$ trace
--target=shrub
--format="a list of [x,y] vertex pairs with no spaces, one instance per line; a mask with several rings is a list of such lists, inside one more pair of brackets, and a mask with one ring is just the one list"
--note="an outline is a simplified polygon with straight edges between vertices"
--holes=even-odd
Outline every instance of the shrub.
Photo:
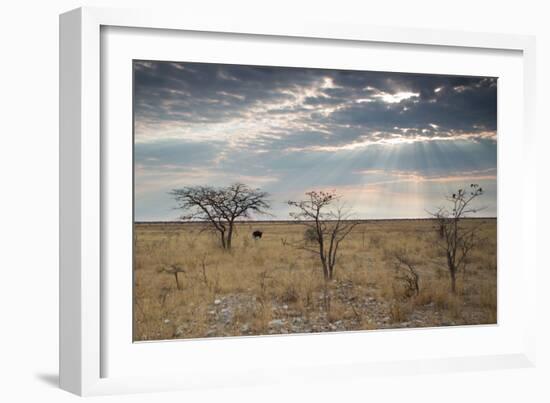
[[281,301],[285,303],[293,303],[297,302],[300,296],[298,291],[294,285],[292,284],[288,284],[284,289],[281,295]]
[[411,312],[411,308],[408,304],[402,303],[398,301],[392,301],[390,305],[390,318],[393,323],[403,322],[407,320]]
[[310,243],[316,242],[318,241],[318,237],[317,233],[314,228],[308,227],[304,232],[304,240],[307,242],[312,242]]

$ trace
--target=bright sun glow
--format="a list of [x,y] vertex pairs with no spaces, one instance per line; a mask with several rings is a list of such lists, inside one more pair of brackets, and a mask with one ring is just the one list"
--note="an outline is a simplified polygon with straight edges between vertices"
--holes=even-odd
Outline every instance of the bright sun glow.
[[398,103],[404,100],[411,99],[409,98],[417,97],[421,94],[417,93],[409,92],[399,92],[392,94],[384,92],[379,93],[381,94],[376,94],[375,97],[380,98],[385,102],[388,103]]

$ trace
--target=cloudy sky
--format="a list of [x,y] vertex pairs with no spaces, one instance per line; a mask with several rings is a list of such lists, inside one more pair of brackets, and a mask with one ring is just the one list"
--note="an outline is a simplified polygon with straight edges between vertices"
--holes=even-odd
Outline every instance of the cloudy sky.
[[486,191],[479,204],[486,208],[479,215],[496,217],[497,133],[497,78],[428,75],[376,72],[185,63],[134,61],[135,192],[135,220],[175,220],[179,215],[169,193],[171,189],[191,185],[225,186],[235,182],[242,182],[269,192],[275,219],[289,219],[286,201],[300,199],[307,190],[335,190],[356,218],[388,218],[427,217],[426,211],[445,205],[444,196],[472,183],[479,183]]

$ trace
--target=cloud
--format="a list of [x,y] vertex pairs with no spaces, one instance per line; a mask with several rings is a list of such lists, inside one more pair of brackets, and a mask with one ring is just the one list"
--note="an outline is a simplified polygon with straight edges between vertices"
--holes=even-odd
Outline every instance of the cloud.
[[[429,137],[447,137],[463,131],[472,134],[492,132],[496,137],[496,79],[395,73],[326,70],[320,69],[286,68],[188,63],[135,62],[135,98],[136,142],[145,141],[165,136],[188,139],[200,132],[214,133],[218,136],[231,137],[233,146],[262,147],[256,140],[276,130],[280,135],[269,143],[280,143],[274,147],[285,148],[284,141],[293,142],[292,136],[307,131],[334,133],[336,138],[352,134],[351,142],[384,134],[398,138],[429,141]],[[420,131],[431,135],[420,139],[415,134]],[[204,136],[204,141],[211,141],[210,136]]]
[[165,165],[194,166],[197,164],[208,164],[215,160],[225,145],[221,142],[201,142],[173,139],[161,139],[155,142],[143,143],[136,143],[134,146],[134,157],[136,162],[140,165],[152,166]]
[[[269,191],[279,201],[302,194],[305,188],[337,187],[351,196],[355,191],[388,197],[413,197],[411,192],[422,189],[437,195],[464,180],[483,180],[487,189],[496,188],[496,145],[497,78],[467,77],[397,73],[227,65],[215,64],[138,61],[134,63],[134,97],[136,217],[166,217],[173,214],[168,192],[175,187],[197,184],[220,186],[239,180]],[[400,205],[404,212],[413,214],[411,210]],[[284,205],[279,213],[285,215]]]

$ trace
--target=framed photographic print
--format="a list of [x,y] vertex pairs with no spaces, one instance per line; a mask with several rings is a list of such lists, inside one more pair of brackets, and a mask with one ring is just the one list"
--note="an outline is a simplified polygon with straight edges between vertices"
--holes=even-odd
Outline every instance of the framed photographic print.
[[236,336],[497,323],[497,77],[455,76],[325,69],[134,60],[134,340]]
[[61,153],[60,379],[63,388],[82,395],[255,384],[300,378],[329,379],[326,369],[337,369],[341,376],[530,366],[534,356],[532,317],[536,268],[526,240],[536,224],[527,189],[533,182],[532,149],[533,38],[517,36],[377,28],[330,24],[286,24],[195,20],[150,12],[79,9],[61,16]]

